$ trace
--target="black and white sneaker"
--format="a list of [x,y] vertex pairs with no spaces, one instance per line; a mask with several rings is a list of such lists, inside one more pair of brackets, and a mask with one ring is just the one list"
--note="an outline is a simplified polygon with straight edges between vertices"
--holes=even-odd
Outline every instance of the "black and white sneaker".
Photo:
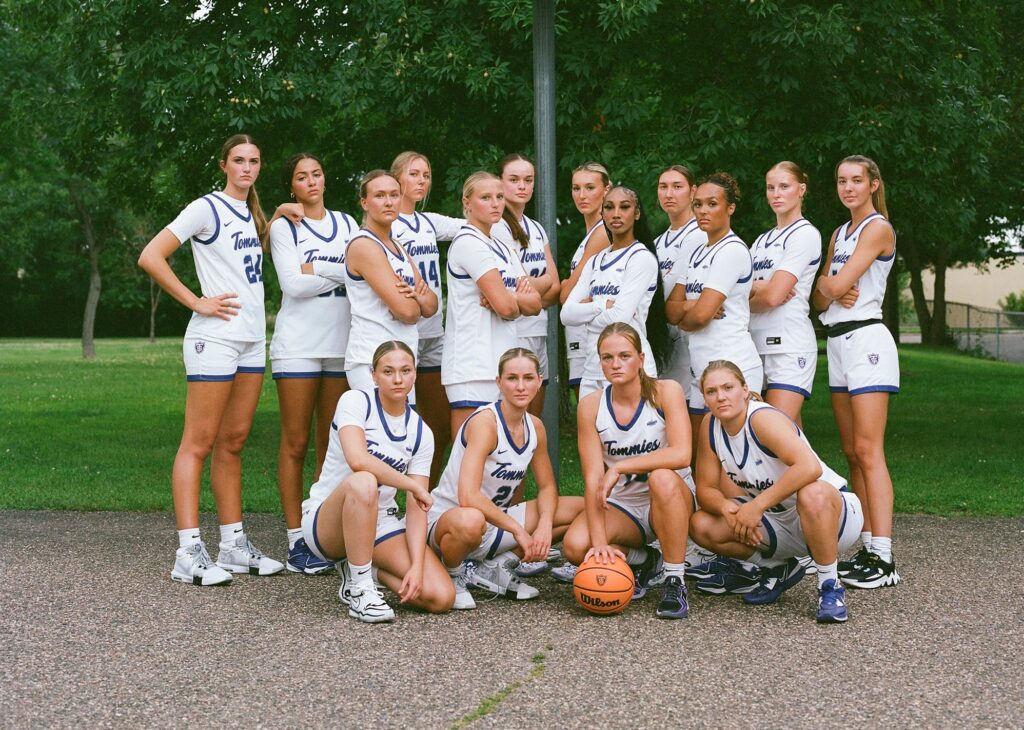
[[843,576],[849,573],[859,566],[863,564],[872,554],[868,548],[862,546],[854,556],[847,560],[842,560],[838,562],[838,575]]
[[395,614],[392,608],[387,604],[382,595],[373,584],[368,586],[354,585],[347,589],[347,593],[349,601],[349,615],[367,623],[376,623],[391,622],[395,620]]
[[229,584],[232,580],[232,574],[214,564],[203,542],[197,542],[189,546],[177,549],[175,564],[172,570],[171,576],[173,580],[198,586],[221,585]]
[[840,580],[847,586],[866,589],[895,586],[901,581],[900,577],[896,570],[895,560],[888,562],[871,552],[867,559],[845,575],[840,575]]

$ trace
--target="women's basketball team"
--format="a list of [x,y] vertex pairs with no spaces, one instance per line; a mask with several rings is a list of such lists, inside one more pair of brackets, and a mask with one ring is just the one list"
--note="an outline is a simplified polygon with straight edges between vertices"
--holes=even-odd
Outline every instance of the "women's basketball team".
[[[896,346],[881,320],[882,298],[896,251],[879,168],[865,156],[846,157],[836,168],[836,191],[850,218],[833,232],[823,257],[820,231],[801,214],[808,178],[794,162],[780,162],[766,172],[764,191],[777,223],[748,246],[730,226],[742,193],[731,175],[716,171],[699,179],[684,165],[672,165],[659,174],[655,191],[670,227],[655,238],[638,190],[615,183],[603,165],[591,161],[573,170],[571,193],[586,228],[563,279],[557,270],[545,229],[525,213],[534,193],[534,165],[522,154],[507,155],[496,171],[470,174],[463,185],[461,219],[424,211],[433,175],[427,157],[409,150],[361,179],[358,217],[328,207],[324,165],[314,154],[296,154],[283,164],[282,191],[289,199],[267,221],[254,187],[264,161],[252,137],[235,134],[220,151],[223,188],[194,200],[144,248],[138,263],[164,290],[193,312],[182,343],[187,385],[184,429],[171,474],[179,542],[171,577],[202,586],[231,583],[232,574],[271,575],[286,569],[309,576],[337,569],[342,579],[337,595],[352,617],[369,623],[395,620],[384,586],[403,604],[433,613],[477,607],[471,590],[529,600],[539,593],[523,579],[549,570],[557,580],[571,583],[577,564],[626,561],[634,576],[634,601],[657,592],[656,616],[672,620],[689,615],[687,577],[707,594],[737,593],[750,605],[773,603],[811,571],[818,581],[817,621],[829,624],[848,620],[845,587],[876,588],[899,583],[892,548],[893,489],[883,450],[889,396],[900,389]],[[281,415],[278,481],[289,547],[285,565],[258,550],[244,529],[241,505],[241,455],[259,399],[265,370],[264,257],[269,252],[283,293],[269,352]],[[540,414],[554,363],[547,361],[547,310],[558,303],[565,332],[570,384],[578,395],[577,428],[584,496],[560,496]],[[817,357],[811,302],[826,330],[830,396],[850,475],[848,481],[819,459],[802,430],[801,406],[811,395]],[[207,460],[221,533],[217,558],[212,558],[199,534],[199,485]],[[192,292],[174,273],[167,258],[190,241],[201,292]],[[316,460],[314,480],[304,501],[303,468],[312,430]],[[536,499],[522,499],[528,473],[536,486]]]

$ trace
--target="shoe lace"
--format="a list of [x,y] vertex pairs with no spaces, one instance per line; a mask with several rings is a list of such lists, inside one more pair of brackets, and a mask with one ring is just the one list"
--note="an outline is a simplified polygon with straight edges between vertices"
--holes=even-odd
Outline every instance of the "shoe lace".
[[192,544],[188,549],[188,553],[194,565],[199,568],[208,569],[213,565],[213,561],[206,548],[205,543],[200,542]]
[[462,569],[459,574],[463,581],[464,585],[472,581],[477,569],[477,564],[473,561],[465,561],[462,566]]
[[265,557],[265,554],[255,547],[251,541],[247,536],[245,541],[244,550],[252,557],[259,559]]
[[662,601],[669,600],[679,602],[681,601],[682,593],[682,582],[671,578],[669,578],[664,582],[662,592]]

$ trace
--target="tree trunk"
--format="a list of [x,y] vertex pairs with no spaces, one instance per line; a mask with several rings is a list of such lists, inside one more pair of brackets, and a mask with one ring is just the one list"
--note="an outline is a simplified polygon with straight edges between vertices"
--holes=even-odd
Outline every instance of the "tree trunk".
[[932,315],[929,311],[923,288],[922,273],[923,268],[916,248],[903,237],[901,248],[901,256],[911,276],[910,288],[922,338],[922,342],[926,341],[931,328]]
[[80,223],[88,252],[90,270],[89,287],[84,310],[82,332],[82,351],[84,360],[94,359],[96,355],[94,336],[96,313],[101,290],[101,279],[98,266],[99,250],[95,237],[91,216],[83,199],[77,185],[73,183],[70,189],[71,195],[79,214]]
[[946,336],[946,309],[945,286],[945,275],[947,267],[949,245],[947,240],[939,240],[936,245],[935,263],[934,265],[935,275],[933,305],[930,327],[927,340],[928,344],[937,345],[945,344]]
[[883,322],[890,331],[896,343],[900,343],[900,300],[901,292],[899,288],[899,275],[902,269],[899,258],[897,256],[887,278],[886,290],[883,302]]
[[150,303],[149,318],[149,343],[154,343],[156,338],[155,328],[156,322],[156,316],[161,290],[157,284],[151,278],[149,286]]

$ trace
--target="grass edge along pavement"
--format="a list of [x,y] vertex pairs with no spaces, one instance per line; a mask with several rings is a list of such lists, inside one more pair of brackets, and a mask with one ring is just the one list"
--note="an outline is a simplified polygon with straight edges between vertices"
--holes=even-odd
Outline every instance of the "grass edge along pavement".
[[[78,340],[2,339],[0,347],[0,509],[43,509],[131,511],[170,511],[170,469],[181,433],[185,394],[180,338],[164,338],[153,344],[141,339],[99,339],[97,360],[82,361]],[[949,350],[917,346],[901,346],[902,393],[891,400],[886,446],[898,511],[947,515],[1024,516],[1024,490],[1020,490],[1018,433],[1024,432],[1024,367],[978,359]],[[244,508],[247,512],[279,512],[276,476],[279,424],[277,396],[269,372],[243,460]],[[828,397],[826,364],[820,357],[813,399],[805,406],[804,419],[809,438],[822,458],[841,473],[846,472]],[[568,494],[582,493],[573,423],[565,425],[561,438],[561,491]],[[214,510],[206,471],[201,507],[205,512]],[[307,460],[305,484],[312,483],[312,455]]]
[[[524,677],[510,683],[498,691],[482,700],[478,707],[450,726],[450,730],[458,730],[467,726],[487,715],[518,689],[532,682],[544,674],[546,656],[545,652],[541,651],[534,654],[531,659],[532,665],[530,670]],[[553,651],[553,645],[547,644],[544,651]]]

